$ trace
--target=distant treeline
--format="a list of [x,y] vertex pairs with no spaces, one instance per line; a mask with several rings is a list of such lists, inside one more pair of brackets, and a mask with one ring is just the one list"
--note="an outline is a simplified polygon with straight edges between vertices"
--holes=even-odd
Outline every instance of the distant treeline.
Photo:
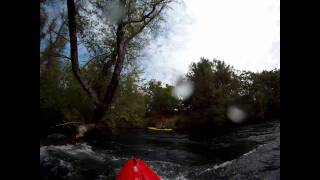
[[[142,72],[134,68],[129,68],[122,74],[118,89],[111,107],[107,111],[102,122],[111,127],[144,127],[150,125],[158,125],[160,120],[161,126],[185,129],[196,128],[221,128],[243,123],[254,122],[273,119],[280,118],[280,70],[263,71],[258,73],[246,71],[238,71],[224,62],[219,60],[209,60],[202,57],[199,62],[191,64],[188,72],[185,77],[179,80],[176,87],[153,80],[145,83],[138,77]],[[59,58],[52,57],[47,60],[52,62],[43,63],[40,67],[40,108],[58,113],[64,122],[86,122],[93,114],[92,104],[76,81],[72,74],[70,64],[66,63],[60,63]],[[102,93],[105,85],[95,81],[92,75],[99,66],[93,63],[85,67],[83,74],[95,84],[95,90]],[[184,97],[174,96],[174,92],[182,84],[181,95],[187,91],[190,94]],[[184,83],[190,86],[183,87]],[[240,117],[234,117],[236,121],[231,116],[242,116]]]
[[[237,71],[231,66],[220,60],[210,60],[202,58],[198,63],[192,63],[186,76],[178,83],[177,87],[167,85],[162,86],[161,82],[151,81],[145,88],[147,92],[147,115],[152,119],[160,114],[169,117],[176,114],[174,128],[191,129],[207,129],[228,127],[240,124],[270,120],[280,119],[280,70],[278,69],[256,73],[248,71]],[[180,89],[182,95],[187,91],[192,94],[181,99],[174,98],[172,95],[172,89]]]

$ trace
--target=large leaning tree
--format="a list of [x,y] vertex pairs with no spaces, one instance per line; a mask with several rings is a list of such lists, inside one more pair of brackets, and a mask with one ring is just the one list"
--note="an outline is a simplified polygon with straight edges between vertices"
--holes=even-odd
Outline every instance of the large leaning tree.
[[[110,107],[119,82],[120,76],[126,64],[130,64],[138,55],[141,48],[146,42],[152,31],[156,31],[163,17],[165,11],[173,0],[107,0],[81,1],[67,0],[68,21],[71,61],[73,74],[81,87],[86,93],[91,100],[94,106],[94,112],[92,118],[86,123],[97,123],[101,121],[106,111]],[[86,47],[90,53],[95,55],[94,61],[99,64],[97,69],[96,76],[93,80],[84,79],[81,68],[86,68],[79,65],[78,56],[78,49],[79,43],[78,39],[82,39],[80,43]],[[90,59],[88,63],[93,59]]]

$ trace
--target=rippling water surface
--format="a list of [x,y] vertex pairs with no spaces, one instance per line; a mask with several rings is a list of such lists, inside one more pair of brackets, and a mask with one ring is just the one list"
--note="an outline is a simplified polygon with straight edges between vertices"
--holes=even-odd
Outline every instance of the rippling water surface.
[[114,179],[122,165],[129,157],[134,156],[141,159],[145,162],[163,179],[253,179],[280,179],[280,121],[273,121],[265,123],[241,127],[214,138],[200,139],[192,139],[189,135],[172,132],[151,132],[143,130],[132,130],[117,136],[112,136],[107,139],[88,142],[80,142],[74,145],[56,146],[44,146],[40,147],[40,176],[45,179]]

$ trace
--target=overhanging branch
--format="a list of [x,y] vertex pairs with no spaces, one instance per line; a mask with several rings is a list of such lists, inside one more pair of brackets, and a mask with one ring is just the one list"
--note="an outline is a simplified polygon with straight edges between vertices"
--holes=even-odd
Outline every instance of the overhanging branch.
[[162,11],[166,5],[164,5],[166,4],[162,5],[160,9],[156,13],[155,12],[153,16],[148,19],[150,20],[144,21],[143,25],[141,25],[141,26],[137,31],[133,33],[125,40],[125,42],[126,46],[132,39],[142,32],[147,25],[151,23],[149,22],[153,22],[151,21],[156,18]]
[[[159,14],[156,12],[157,6],[161,5],[162,3],[162,7],[160,9],[161,9],[165,6],[167,6],[165,5],[169,3],[173,0],[161,0],[157,2],[152,5],[152,9],[146,14],[145,13],[145,9],[144,9],[142,14],[140,18],[138,19],[133,20],[129,20],[124,22],[123,23],[124,26],[128,24],[135,23],[140,23],[144,22],[148,19],[152,19]],[[161,10],[157,11],[159,12]]]

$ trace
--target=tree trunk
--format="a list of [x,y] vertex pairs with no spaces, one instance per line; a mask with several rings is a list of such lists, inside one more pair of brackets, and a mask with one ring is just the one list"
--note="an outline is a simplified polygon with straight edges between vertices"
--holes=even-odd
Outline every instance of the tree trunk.
[[67,1],[68,15],[68,23],[70,40],[71,54],[72,70],[75,77],[79,83],[83,90],[84,90],[94,103],[96,107],[99,107],[103,104],[99,101],[98,97],[94,91],[89,87],[88,83],[83,80],[80,73],[79,65],[78,60],[77,35],[76,28],[75,15],[76,13],[74,0],[69,0]]
[[94,80],[93,84],[93,88],[94,88],[96,92],[99,97],[100,98],[104,96],[104,92],[100,92],[104,90],[103,89],[101,86],[101,82],[103,82],[108,74],[109,69],[114,65],[116,61],[117,55],[116,47],[115,47],[112,52],[110,60],[109,60],[103,64],[103,66],[101,72],[97,75],[98,77]]
[[97,107],[95,108],[92,120],[90,122],[96,123],[100,121],[100,119],[101,121],[105,113],[106,109],[105,107],[101,106],[102,107]]
[[109,84],[103,100],[103,108],[96,108],[93,119],[93,122],[97,123],[98,122],[102,119],[105,113],[105,112],[110,106],[115,93],[118,86],[119,81],[121,72],[123,68],[123,64],[125,56],[125,41],[123,27],[123,23],[119,21],[116,35],[117,37],[117,41],[116,48],[115,48],[117,56],[114,69],[111,80]]

